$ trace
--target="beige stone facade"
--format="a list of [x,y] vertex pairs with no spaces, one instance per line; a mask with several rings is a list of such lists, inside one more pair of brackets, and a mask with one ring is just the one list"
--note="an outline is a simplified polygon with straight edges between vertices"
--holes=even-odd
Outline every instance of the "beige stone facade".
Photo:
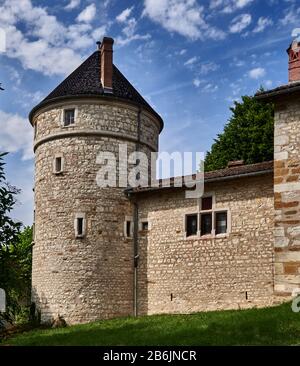
[[205,185],[205,194],[214,197],[213,211],[226,211],[228,216],[228,234],[202,236],[199,232],[196,236],[186,238],[185,227],[185,215],[201,212],[198,199],[186,199],[184,190],[172,190],[161,193],[145,193],[139,200],[139,220],[147,219],[149,227],[147,232],[140,231],[139,250],[140,257],[139,276],[139,311],[143,314],[166,313],[186,313],[207,310],[241,308],[255,306],[265,306],[272,303],[273,285],[273,220],[274,216],[273,193],[273,175],[269,174],[264,176],[240,179]]

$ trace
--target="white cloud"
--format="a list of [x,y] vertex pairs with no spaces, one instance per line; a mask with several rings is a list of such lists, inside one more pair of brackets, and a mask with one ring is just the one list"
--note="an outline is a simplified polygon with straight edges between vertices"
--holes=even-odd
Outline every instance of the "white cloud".
[[241,14],[233,19],[229,28],[230,33],[239,33],[241,32],[251,24],[252,18],[250,14]]
[[131,8],[127,8],[120,13],[116,18],[117,22],[120,22],[121,23],[126,21],[131,14],[134,7],[133,5]]
[[[73,24],[66,26],[60,22],[55,16],[49,15],[46,9],[38,6],[33,6],[31,0],[6,0],[0,4],[0,25],[4,29],[9,40],[6,51],[6,56],[18,59],[21,63],[24,69],[31,69],[42,73],[46,75],[60,74],[65,75],[74,70],[82,61],[81,53],[80,51],[92,46],[106,31],[108,27],[102,26],[94,29],[91,24],[83,22]],[[86,21],[91,16],[86,14]],[[20,28],[20,24],[25,25]],[[94,7],[93,3],[90,7]]]
[[260,17],[258,20],[257,24],[254,30],[253,31],[254,33],[258,33],[262,32],[269,26],[273,25],[273,23],[272,19],[264,17]]
[[284,17],[280,19],[279,23],[284,26],[287,26],[293,24],[297,24],[299,23],[300,7],[298,8],[296,8],[293,4],[292,6],[288,8],[285,12],[285,13]]
[[151,35],[147,33],[148,34],[141,34],[137,33],[138,22],[134,17],[130,17],[131,14],[134,7],[133,5],[131,8],[128,8],[121,12],[116,18],[117,22],[121,23],[123,26],[122,31],[123,35],[116,38],[116,44],[123,46],[124,45],[128,44],[133,41],[138,40],[149,40],[151,37]]
[[202,39],[207,39],[207,38],[219,40],[225,38],[225,32],[207,24],[204,18],[204,7],[199,5],[196,0],[144,0],[144,8],[143,15],[148,17],[153,21],[159,24],[170,32],[175,32],[181,34],[181,35],[193,40]]
[[219,88],[218,85],[215,85],[211,83],[209,83],[204,87],[202,88],[202,92],[207,93],[212,93],[216,92]]
[[190,66],[196,63],[198,58],[195,56],[187,60],[184,64],[186,66]]
[[264,68],[258,67],[260,68],[255,68],[249,71],[249,77],[253,79],[258,79],[264,77],[266,74],[266,72]]
[[195,78],[193,81],[193,85],[197,88],[199,88],[201,84],[205,82],[205,81],[198,78]]
[[27,118],[24,118],[17,114],[6,113],[6,112],[0,110],[0,128],[1,132],[0,137],[0,151],[5,152],[22,152],[22,160],[27,160],[33,158],[33,150],[32,146],[33,136],[33,129],[30,124]]
[[224,13],[232,13],[235,11],[242,9],[254,1],[255,0],[211,0],[210,3],[210,9],[220,11]]
[[65,9],[68,10],[72,10],[76,8],[80,5],[81,0],[70,0],[69,4],[65,6]]
[[82,22],[88,23],[92,21],[95,17],[96,13],[96,8],[95,4],[92,4],[88,6],[78,15],[77,20],[77,21]]
[[207,74],[210,72],[215,71],[219,68],[219,65],[215,64],[217,63],[211,62],[206,62],[208,63],[203,63],[200,67],[200,74],[206,75]]

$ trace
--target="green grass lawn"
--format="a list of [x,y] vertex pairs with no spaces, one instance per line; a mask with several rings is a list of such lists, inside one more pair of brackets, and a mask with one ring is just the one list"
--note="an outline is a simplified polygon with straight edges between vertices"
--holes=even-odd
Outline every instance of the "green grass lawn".
[[151,346],[196,345],[291,345],[300,344],[300,313],[293,313],[290,304],[284,304],[273,308],[232,311],[227,311],[200,313],[189,315],[164,315],[135,318],[126,318],[94,322],[89,324],[73,326],[59,329],[36,330],[20,334],[11,339],[7,339],[3,344],[28,346],[49,345],[53,346],[60,345],[126,345],[130,346],[147,345]]

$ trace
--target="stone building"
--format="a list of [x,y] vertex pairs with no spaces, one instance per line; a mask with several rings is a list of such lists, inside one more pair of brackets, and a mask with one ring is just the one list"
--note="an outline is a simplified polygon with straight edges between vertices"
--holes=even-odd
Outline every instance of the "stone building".
[[[300,57],[297,44],[293,43],[289,50],[290,62],[290,83],[283,87],[259,94],[257,98],[274,101],[276,106],[275,125],[275,161],[249,165],[234,161],[225,169],[204,174],[204,193],[201,198],[187,199],[185,195],[186,187],[177,187],[173,179],[167,188],[159,181],[155,186],[134,188],[101,186],[96,178],[99,169],[108,164],[108,159],[98,157],[99,152],[110,153],[117,157],[116,164],[108,167],[108,175],[114,170],[116,180],[121,181],[137,163],[130,163],[124,172],[123,159],[119,152],[120,145],[126,146],[126,153],[143,152],[151,161],[151,153],[158,151],[159,134],[163,128],[163,120],[142,97],[113,63],[113,40],[105,37],[97,50],[38,105],[32,110],[29,117],[34,130],[35,170],[35,231],[33,256],[32,297],[45,323],[60,315],[70,324],[122,316],[162,313],[187,313],[204,310],[241,308],[272,305],[277,295],[290,296],[295,287],[300,287],[300,153],[300,105],[298,98],[300,87]],[[146,168],[149,183],[151,170]]]

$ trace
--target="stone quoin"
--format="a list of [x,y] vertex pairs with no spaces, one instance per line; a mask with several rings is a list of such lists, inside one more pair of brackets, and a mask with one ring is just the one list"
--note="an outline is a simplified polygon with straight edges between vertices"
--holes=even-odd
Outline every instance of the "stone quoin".
[[[29,118],[34,130],[35,172],[35,212],[32,284],[32,297],[43,323],[51,322],[59,316],[70,324],[123,316],[163,313],[189,313],[203,310],[236,309],[270,305],[290,296],[295,287],[300,287],[300,76],[298,44],[293,43],[289,49],[289,84],[267,92],[257,93],[257,98],[275,103],[275,161],[244,166],[243,161],[230,162],[226,169],[205,173],[205,191],[201,199],[185,199],[185,187],[176,187],[173,179],[168,189],[159,182],[156,187],[143,188],[99,187],[96,182],[99,165],[96,158],[99,151],[111,152],[118,158],[119,145],[126,143],[128,154],[138,151],[144,152],[151,161],[151,153],[158,151],[159,135],[163,128],[163,120],[128,81],[113,63],[113,39],[105,37],[95,52],[29,113]],[[119,168],[116,175],[123,174]],[[135,165],[129,163],[128,170]]]

